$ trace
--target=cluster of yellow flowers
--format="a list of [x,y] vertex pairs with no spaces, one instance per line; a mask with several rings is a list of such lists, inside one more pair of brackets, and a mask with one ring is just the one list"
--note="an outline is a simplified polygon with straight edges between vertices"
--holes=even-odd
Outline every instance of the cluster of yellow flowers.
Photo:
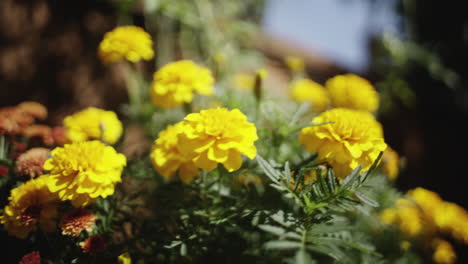
[[178,171],[180,176],[184,182],[190,182],[198,173],[198,168],[208,172],[216,168],[218,164],[222,164],[230,172],[234,171],[240,168],[242,164],[241,153],[252,160],[256,154],[256,148],[254,143],[258,138],[255,125],[247,121],[247,117],[238,109],[229,110],[225,108],[214,108],[212,109],[203,110],[199,113],[192,113],[186,116],[185,120],[174,125],[159,133],[159,138],[155,141],[151,157],[156,170],[162,175],[167,178],[173,175]]
[[[126,163],[125,156],[116,152],[114,148],[94,139],[99,139],[107,143],[115,143],[121,136],[123,127],[116,114],[112,112],[92,107],[65,118],[64,123],[66,142],[72,142],[61,147],[57,147],[51,151],[46,148],[32,148],[19,156],[16,163],[16,172],[20,175],[26,175],[30,177],[26,182],[11,190],[9,201],[0,217],[1,222],[9,234],[24,239],[39,227],[47,232],[53,231],[57,227],[58,209],[61,201],[70,200],[74,207],[85,207],[100,197],[104,198],[114,193],[114,185],[121,181],[121,173]],[[71,235],[76,236],[83,230],[91,231],[96,220],[96,216],[90,213],[72,214],[63,215],[61,226],[64,235]]]
[[320,112],[325,110],[330,107],[341,108],[346,108],[365,111],[374,112],[379,108],[379,96],[377,92],[370,82],[367,80],[354,74],[345,74],[343,75],[338,75],[326,81],[325,86],[308,79],[301,79],[293,81],[290,86],[291,94],[293,99],[302,103],[306,102],[311,104],[312,110],[316,112]]
[[411,237],[422,236],[430,238],[434,242],[430,246],[435,249],[433,257],[437,263],[453,263],[455,260],[455,254],[449,242],[437,238],[437,234],[447,234],[468,245],[468,212],[463,208],[454,203],[448,202],[441,199],[439,195],[423,188],[417,188],[408,192],[408,197],[397,200],[394,207],[383,210],[380,215],[381,220],[385,224],[397,226],[405,236]]

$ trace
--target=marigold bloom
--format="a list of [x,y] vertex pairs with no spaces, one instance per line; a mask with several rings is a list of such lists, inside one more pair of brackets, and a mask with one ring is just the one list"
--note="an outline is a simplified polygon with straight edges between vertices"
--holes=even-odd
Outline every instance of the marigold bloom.
[[84,253],[94,254],[102,252],[106,249],[106,243],[103,237],[98,235],[95,235],[88,238],[84,241],[79,243],[79,244],[82,249]]
[[468,243],[468,213],[465,209],[454,203],[445,201],[436,193],[419,187],[408,192],[409,197],[422,209],[425,215],[437,229],[451,235],[455,238],[465,243]]
[[21,111],[35,118],[42,120],[46,118],[48,113],[46,107],[43,105],[39,103],[31,101],[26,101],[21,103],[17,106]]
[[451,244],[448,242],[444,240],[440,239],[435,239],[432,243],[433,249],[434,247],[434,252],[432,258],[435,263],[440,264],[450,264],[455,263],[456,259],[456,254]]
[[132,262],[130,254],[127,252],[124,253],[118,256],[118,263],[121,264],[131,264]]
[[199,113],[193,113],[186,116],[183,131],[179,136],[180,148],[181,152],[188,158],[193,160],[196,166],[206,171],[210,171],[216,168],[217,164],[220,163],[230,172],[234,171],[240,168],[242,163],[241,153],[252,160],[256,155],[256,148],[254,143],[258,138],[255,125],[247,121],[247,117],[237,109],[229,111],[225,108],[215,108],[213,109],[203,110]]
[[409,237],[413,237],[420,234],[423,231],[424,225],[423,219],[420,211],[412,201],[403,198],[398,200],[394,208],[388,208],[384,210],[380,213],[380,219],[384,224],[389,225],[394,225],[398,226],[401,231],[405,236]]
[[51,232],[55,229],[56,225],[55,219],[57,215],[58,198],[49,191],[47,187],[48,178],[44,176],[31,180],[11,190],[10,196],[8,199],[9,203],[4,209],[3,215],[0,218],[0,222],[4,224],[5,228],[10,235],[23,239],[27,237],[30,232],[36,231],[39,224],[42,229],[47,232]]
[[354,74],[346,74],[344,75],[338,75],[326,81],[325,86],[329,92],[331,102],[333,107],[351,108],[352,109],[374,112],[379,108],[379,96],[378,94],[370,82]]
[[9,134],[13,135],[21,133],[24,128],[34,123],[34,118],[30,115],[23,111],[17,107],[5,107],[0,109],[0,134]]
[[131,62],[137,62],[141,60],[149,60],[154,57],[153,42],[150,35],[141,28],[136,26],[120,26],[105,34],[103,39],[99,45],[98,54],[101,60],[105,63],[110,63],[124,59],[125,59]]
[[45,148],[32,148],[19,156],[16,162],[16,172],[21,175],[25,176],[29,176],[29,178],[34,178],[41,175],[43,172],[43,166],[45,162],[50,156],[50,150]]
[[72,115],[66,117],[63,122],[66,130],[67,138],[72,142],[80,142],[94,139],[98,139],[106,142],[112,144],[116,143],[122,134],[123,128],[122,124],[115,113],[112,111],[108,111],[93,107],[89,107]]
[[153,80],[151,86],[151,92],[152,102],[157,106],[165,108],[170,108],[178,106],[184,103],[190,103],[193,99],[195,93],[206,95],[212,95],[214,79],[210,70],[209,69],[198,65],[192,61],[188,60],[182,60],[167,64],[154,73]]
[[330,102],[328,94],[325,88],[320,84],[308,79],[301,79],[295,81],[290,85],[291,95],[294,100],[301,103],[305,103],[306,102],[310,104],[313,111],[316,112],[321,112],[327,109]]
[[172,126],[170,125],[164,130],[159,133],[157,138],[154,143],[151,154],[151,160],[154,167],[165,179],[169,178],[178,172],[181,179],[184,183],[190,183],[199,173],[198,169],[195,165],[192,160],[184,156],[179,149],[179,145],[178,135],[182,133],[184,128],[183,122],[180,122]]
[[287,67],[293,72],[303,72],[305,68],[305,64],[303,59],[299,57],[295,56],[288,56],[284,58],[284,61]]
[[38,251],[34,251],[32,252],[27,254],[23,256],[19,264],[39,264],[41,263],[41,259],[40,254]]
[[382,162],[380,166],[381,167],[384,174],[391,180],[396,180],[397,177],[399,172],[399,156],[397,152],[390,147],[388,146],[386,150],[384,152],[382,158]]
[[33,139],[31,138],[36,138],[40,139],[42,143],[49,146],[53,144],[54,140],[52,136],[52,131],[50,127],[45,125],[33,125],[26,127],[23,131],[23,135],[28,138]]
[[302,129],[299,140],[306,148],[310,152],[318,152],[318,160],[328,162],[333,168],[338,178],[342,179],[360,164],[364,171],[368,170],[378,156],[380,152],[385,150],[387,146],[384,141],[383,134],[381,126],[370,113],[362,111],[341,108],[337,108],[322,113],[314,118],[311,122],[316,125]]
[[49,176],[48,187],[51,192],[57,193],[61,200],[70,200],[75,207],[82,207],[93,202],[99,197],[106,197],[114,193],[114,185],[121,181],[121,173],[126,163],[126,159],[124,155],[117,153],[113,147],[107,146],[99,141],[89,141],[67,144],[63,147],[57,147],[51,152],[52,158],[47,160],[44,165],[44,169],[50,171]]
[[76,208],[71,211],[64,214],[61,220],[60,226],[63,235],[73,236],[75,237],[79,236],[81,232],[85,230],[88,232],[93,232],[95,223],[98,218],[97,216],[85,209],[81,208]]

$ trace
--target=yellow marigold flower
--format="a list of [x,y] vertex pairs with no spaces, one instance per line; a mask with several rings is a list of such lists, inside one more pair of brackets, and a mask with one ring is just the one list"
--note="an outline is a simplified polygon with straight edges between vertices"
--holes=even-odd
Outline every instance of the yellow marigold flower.
[[313,126],[307,127],[302,129],[299,140],[306,148],[310,152],[318,152],[318,160],[328,162],[333,168],[338,178],[342,179],[360,164],[364,172],[368,170],[378,156],[380,152],[385,150],[387,146],[383,138],[382,127],[371,114],[367,112],[341,108],[337,108],[321,113],[312,120]]
[[430,219],[434,219],[436,215],[440,212],[440,206],[442,205],[443,201],[437,193],[430,191],[420,187],[417,188],[409,191],[408,190],[408,194],[411,199],[416,202],[416,203]]
[[184,128],[184,123],[180,122],[172,126],[169,126],[164,130],[159,133],[157,138],[154,143],[151,154],[151,160],[155,169],[166,179],[172,177],[178,170],[179,176],[184,183],[190,183],[199,173],[198,169],[190,158],[189,159],[182,154],[179,147],[178,135],[182,133]]
[[68,144],[63,147],[57,147],[51,152],[52,158],[47,160],[44,165],[44,169],[50,171],[49,176],[48,187],[51,192],[58,193],[60,200],[70,200],[75,207],[83,207],[96,200],[99,196],[104,198],[114,193],[114,185],[121,180],[121,173],[126,163],[126,159],[124,155],[117,153],[113,147],[107,146],[99,141],[88,141]]
[[165,108],[169,108],[178,106],[184,103],[190,103],[193,99],[194,93],[205,95],[212,95],[214,79],[210,70],[209,69],[198,65],[192,61],[188,60],[182,60],[167,64],[160,69],[154,74],[151,86],[151,92],[152,102],[157,106]]
[[441,231],[450,234],[455,238],[465,243],[468,243],[468,212],[457,204],[445,201],[436,193],[419,187],[408,192],[409,195],[424,212],[428,219]]
[[85,108],[86,109],[66,117],[63,121],[67,137],[72,142],[80,142],[94,139],[98,139],[106,142],[112,144],[116,143],[122,134],[123,128],[122,124],[115,113],[115,112],[92,107]]
[[291,95],[294,100],[301,103],[308,103],[311,105],[311,109],[315,112],[321,112],[327,109],[329,102],[329,97],[327,92],[325,88],[320,84],[308,79],[301,79],[295,81],[290,85]]
[[118,256],[118,263],[121,264],[131,264],[132,262],[130,255],[128,252],[126,252]]
[[391,180],[396,180],[397,177],[399,172],[399,157],[398,153],[388,146],[386,150],[384,152],[382,158],[382,162],[380,166],[381,167],[384,174]]
[[4,225],[7,232],[11,235],[25,240],[29,233],[37,230],[38,224],[45,232],[50,232],[54,230],[56,226],[57,209],[59,200],[56,195],[53,194],[47,189],[48,177],[43,176],[31,180],[11,190],[11,193],[8,199],[9,201],[8,205],[4,208],[3,214],[0,218],[0,222]]
[[103,39],[99,45],[98,54],[101,60],[105,63],[111,63],[120,60],[125,59],[131,62],[137,62],[141,60],[151,60],[154,56],[153,43],[150,35],[141,28],[136,26],[120,26],[105,34]]
[[433,249],[434,247],[434,252],[432,257],[434,262],[438,264],[450,264],[455,263],[456,259],[456,254],[451,244],[448,242],[444,240],[440,239],[435,239],[432,243]]
[[346,74],[344,75],[338,75],[326,81],[325,85],[329,92],[331,102],[333,107],[340,107],[373,112],[377,110],[379,106],[379,96],[378,94],[370,82],[354,74]]
[[194,161],[195,165],[205,171],[212,171],[220,162],[230,172],[234,171],[240,168],[242,163],[241,153],[252,160],[256,155],[256,148],[254,143],[258,138],[255,125],[247,121],[247,118],[240,110],[236,109],[229,111],[225,108],[215,108],[213,109],[203,110],[199,113],[193,113],[186,116],[184,124],[183,133],[179,135],[180,149],[183,154]]
[[286,57],[285,57],[284,61],[287,67],[293,72],[303,72],[305,68],[305,64],[303,59],[299,57],[295,56],[288,56]]
[[413,237],[420,234],[423,229],[423,221],[421,213],[419,209],[415,205],[412,201],[402,198],[397,200],[396,204],[394,208],[388,208],[384,210],[380,213],[379,217],[382,223],[388,225],[393,225],[397,226],[405,236],[409,237]]

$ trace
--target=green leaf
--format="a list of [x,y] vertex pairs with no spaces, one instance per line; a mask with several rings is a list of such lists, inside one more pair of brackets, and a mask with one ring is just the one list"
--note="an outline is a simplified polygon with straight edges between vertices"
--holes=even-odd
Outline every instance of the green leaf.
[[284,229],[280,227],[269,225],[259,225],[259,228],[263,230],[264,231],[274,234],[278,236],[281,236],[285,234],[286,233],[285,229]]
[[341,189],[346,189],[351,186],[359,179],[360,175],[359,173],[360,173],[362,167],[363,166],[359,165],[343,180],[343,184],[341,185]]
[[274,241],[270,241],[266,243],[265,243],[264,247],[267,249],[272,250],[272,249],[283,250],[287,250],[300,248],[302,245],[301,243],[296,241],[282,240],[276,240]]
[[256,158],[260,166],[268,177],[274,182],[277,183],[279,183],[281,178],[281,174],[275,169],[266,161],[259,155],[257,155]]
[[307,252],[307,251],[302,248],[297,251],[296,250],[295,259],[295,263],[298,264],[309,264],[316,263],[316,262],[312,260],[310,256]]
[[355,191],[354,194],[363,202],[368,205],[372,207],[378,207],[379,205],[379,203],[365,195],[366,194],[360,193],[362,192]]

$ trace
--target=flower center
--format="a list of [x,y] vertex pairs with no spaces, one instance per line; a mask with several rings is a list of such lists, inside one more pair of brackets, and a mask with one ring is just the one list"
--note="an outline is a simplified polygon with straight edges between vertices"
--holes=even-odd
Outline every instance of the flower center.
[[41,210],[42,210],[42,206],[40,205],[32,205],[28,207],[22,212],[21,216],[21,222],[24,224],[22,225],[28,226],[33,224],[37,221],[40,216]]

